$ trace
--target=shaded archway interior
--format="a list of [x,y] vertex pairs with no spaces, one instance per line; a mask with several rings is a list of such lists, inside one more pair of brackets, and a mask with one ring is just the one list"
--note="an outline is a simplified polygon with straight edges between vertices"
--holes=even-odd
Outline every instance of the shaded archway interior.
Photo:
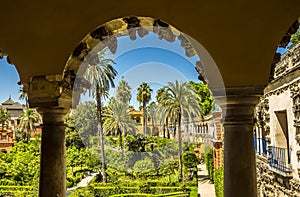
[[299,15],[300,5],[292,0],[282,2],[278,0],[262,2],[258,0],[249,1],[205,2],[198,1],[190,4],[179,1],[172,2],[155,0],[141,4],[141,1],[134,0],[123,3],[116,1],[101,2],[93,0],[87,5],[58,1],[54,0],[49,3],[34,1],[29,4],[21,2],[16,3],[8,1],[1,4],[1,15],[4,19],[1,24],[0,39],[0,46],[13,57],[13,61],[19,71],[22,82],[28,83],[31,76],[55,75],[62,74],[67,59],[72,51],[85,34],[98,25],[119,17],[132,15],[151,16],[164,20],[197,40],[207,49],[217,64],[222,75],[226,86],[257,85],[263,85],[267,84],[274,52],[282,36]]

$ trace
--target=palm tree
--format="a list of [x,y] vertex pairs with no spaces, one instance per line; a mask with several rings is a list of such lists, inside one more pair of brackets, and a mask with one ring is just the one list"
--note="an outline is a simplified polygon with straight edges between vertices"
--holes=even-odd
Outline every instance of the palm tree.
[[124,133],[125,136],[127,130],[133,132],[135,129],[135,124],[134,120],[130,117],[129,112],[129,105],[126,103],[120,102],[113,99],[105,111],[103,115],[104,122],[103,125],[103,130],[106,132],[111,132],[116,131],[116,132],[119,136],[119,146],[121,150],[122,148],[122,134]]
[[144,124],[143,133],[146,134],[147,132],[147,117],[146,106],[148,102],[149,102],[151,98],[151,94],[152,90],[148,84],[144,82],[143,82],[138,89],[137,98],[137,99],[141,104],[142,102],[143,112],[143,126]]
[[34,109],[30,108],[27,107],[19,117],[20,121],[20,123],[18,127],[18,130],[22,132],[27,141],[28,141],[30,136],[31,136],[31,132],[35,130],[36,129],[35,124],[36,123],[40,120],[40,117],[38,113]]
[[112,59],[108,59],[107,48],[95,54],[91,54],[87,59],[88,60],[87,64],[87,68],[84,74],[85,80],[89,81],[91,86],[90,85],[89,94],[96,98],[97,107],[98,129],[98,134],[100,138],[101,155],[102,165],[102,170],[103,182],[107,182],[107,178],[105,170],[105,166],[104,143],[103,133],[102,126],[102,98],[108,95],[109,88],[115,86],[113,81],[118,72],[111,65],[115,63]]
[[19,99],[21,100],[25,100],[25,103],[26,107],[30,107],[28,105],[28,96],[26,92],[24,91],[23,87],[20,87],[18,91],[20,94]]
[[123,80],[123,76],[122,79],[119,83],[117,87],[117,92],[116,99],[121,102],[126,103],[128,104],[131,98],[131,88],[128,83],[127,81]]
[[179,177],[179,181],[182,181],[183,176],[182,171],[182,140],[181,127],[182,115],[186,115],[188,119],[193,119],[193,117],[200,116],[201,112],[201,107],[200,109],[199,101],[200,97],[197,95],[192,87],[188,82],[180,83],[176,80],[175,83],[168,82],[167,87],[167,94],[164,95],[161,99],[161,101],[165,107],[165,111],[169,113],[167,114],[173,114],[175,118],[176,116],[178,128],[177,130],[178,132],[179,155],[179,169],[180,173]]
[[168,126],[168,117],[171,116],[167,114],[166,109],[163,102],[162,102],[164,97],[167,95],[167,90],[164,86],[163,88],[160,88],[156,93],[156,99],[158,103],[158,115],[160,124],[163,124],[163,133],[164,139],[166,136],[166,132],[165,132],[167,129],[167,136],[169,140],[170,138],[170,134]]
[[0,108],[0,123],[2,126],[2,127],[7,124],[8,124],[10,116],[10,115],[7,111],[7,110],[2,108],[1,106]]
[[152,131],[151,135],[153,135],[155,130],[154,131],[155,124],[155,120],[157,116],[157,106],[155,102],[151,102],[147,108],[148,114],[151,119],[152,125]]

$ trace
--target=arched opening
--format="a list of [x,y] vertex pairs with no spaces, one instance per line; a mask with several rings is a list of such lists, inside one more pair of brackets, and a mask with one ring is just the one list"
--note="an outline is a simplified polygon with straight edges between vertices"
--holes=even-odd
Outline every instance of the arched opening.
[[[125,17],[110,21],[97,28],[85,37],[71,55],[64,70],[64,82],[72,87],[73,106],[81,108],[87,98],[83,94],[88,92],[94,94],[93,100],[96,104],[95,123],[103,121],[103,125],[93,127],[95,136],[87,140],[83,139],[85,146],[93,146],[99,152],[102,164],[101,174],[106,170],[103,166],[109,169],[124,171],[128,173],[144,173],[152,169],[158,170],[168,165],[173,165],[170,161],[160,162],[148,162],[149,158],[153,161],[159,158],[155,153],[158,141],[150,142],[147,136],[158,136],[170,140],[159,151],[165,150],[166,145],[176,146],[179,141],[177,148],[181,154],[173,153],[168,155],[182,160],[182,149],[189,149],[181,140],[188,142],[197,142],[189,134],[194,134],[196,140],[201,136],[203,142],[209,141],[206,135],[213,134],[209,130],[207,122],[203,123],[201,115],[189,112],[201,107],[197,105],[192,109],[187,110],[183,108],[181,116],[185,118],[179,119],[174,110],[165,113],[171,113],[162,119],[161,123],[152,121],[155,117],[150,115],[151,108],[142,107],[139,111],[138,106],[131,103],[130,111],[132,118],[136,120],[141,120],[142,124],[135,132],[130,132],[130,130],[122,131],[118,124],[113,127],[113,122],[105,124],[114,113],[104,114],[120,104],[114,100],[118,100],[118,91],[115,96],[111,91],[103,90],[96,84],[96,91],[92,90],[93,81],[87,80],[86,74],[93,65],[103,61],[119,69],[118,75],[100,82],[107,88],[107,84],[111,85],[111,81],[116,80],[115,84],[128,80],[128,84],[132,86],[132,92],[138,96],[140,89],[146,81],[145,87],[150,84],[155,92],[151,100],[158,103],[160,99],[155,99],[155,95],[159,89],[164,88],[168,90],[182,83],[187,85],[186,94],[193,89],[190,79],[196,84],[200,80],[213,88],[219,89],[224,94],[224,86],[222,79],[214,62],[205,49],[193,39],[177,30],[168,24],[160,20],[147,17]],[[101,100],[102,95],[97,96],[97,92],[107,91],[108,95],[114,96],[107,101]],[[107,144],[102,143],[109,137],[104,137],[103,133],[108,127],[108,135],[115,134]],[[198,125],[202,125],[203,133],[192,133],[192,128]],[[112,53],[109,59],[102,59],[101,55],[105,55]],[[144,162],[150,165],[142,170],[140,165]],[[126,160],[128,150],[134,157]],[[148,118],[144,118],[144,113],[147,109],[149,114]],[[177,48],[172,49],[172,42],[178,44]],[[189,57],[196,56],[189,62],[184,62]],[[76,108],[73,115],[81,114]],[[111,155],[104,154],[102,150],[107,150]],[[133,77],[139,78],[138,82],[133,82]],[[214,110],[210,109],[205,115],[209,115]],[[121,162],[112,157],[123,158]],[[193,106],[193,101],[184,104]],[[184,64],[174,67],[170,64]],[[111,68],[106,68],[110,70],[110,74],[114,73]],[[130,56],[136,60],[137,62],[130,60]],[[95,140],[93,144],[89,143],[91,139]],[[103,119],[98,119],[103,112]],[[124,160],[129,166],[124,167]],[[151,153],[154,157],[148,155],[150,149]],[[129,135],[136,132],[137,136]],[[202,83],[202,88],[208,88]],[[138,143],[138,149],[133,144]],[[87,122],[80,119],[80,123]],[[180,166],[184,165],[179,160]],[[124,47],[121,43],[127,43]],[[193,66],[185,68],[189,64]],[[100,133],[100,137],[94,138]],[[115,143],[113,147],[108,146]],[[170,63],[171,58],[175,59]],[[188,97],[187,94],[181,97]],[[129,99],[124,103],[128,104]],[[183,179],[182,174],[179,180]],[[186,73],[191,74],[186,77]],[[102,75],[97,75],[98,79]],[[182,130],[186,130],[186,135]],[[133,95],[130,98],[137,97]],[[82,133],[81,137],[86,135]]]

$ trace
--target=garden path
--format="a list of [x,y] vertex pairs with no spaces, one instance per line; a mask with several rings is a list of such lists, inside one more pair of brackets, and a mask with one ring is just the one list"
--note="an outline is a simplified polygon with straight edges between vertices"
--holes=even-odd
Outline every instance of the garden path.
[[84,187],[88,186],[88,184],[98,173],[98,172],[96,173],[92,173],[89,175],[88,175],[84,178],[75,186],[71,188],[67,189],[66,196],[69,196],[72,192],[73,191],[80,187]]
[[199,164],[198,167],[198,195],[200,192],[200,197],[215,197],[215,191],[214,184],[211,184],[209,180],[208,170],[207,172],[205,165],[206,164]]

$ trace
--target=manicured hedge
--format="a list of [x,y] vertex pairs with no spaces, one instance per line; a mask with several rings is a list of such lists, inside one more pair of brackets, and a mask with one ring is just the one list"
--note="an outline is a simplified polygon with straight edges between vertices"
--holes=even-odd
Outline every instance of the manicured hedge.
[[[102,196],[119,196],[117,195],[124,196],[155,196],[162,196],[160,197],[167,196],[179,196],[188,196],[191,191],[191,190],[195,190],[195,187],[149,187],[145,188],[137,187],[113,187],[109,186],[107,187],[103,186],[99,187],[92,187],[90,186],[86,188],[80,188],[71,193],[72,194],[68,197],[79,197],[84,196],[83,194],[91,192],[95,197]],[[142,194],[143,195],[138,195],[138,194]]]
[[33,191],[34,189],[34,187],[30,186],[0,186],[0,191],[6,190],[13,191]]
[[136,193],[131,193],[123,194],[113,195],[110,197],[120,197],[135,196],[140,196],[155,197],[165,197],[169,196],[176,197],[180,197],[189,196],[189,193],[183,192],[171,192],[173,193],[159,194],[152,194]]
[[0,186],[0,196],[15,197],[33,197],[37,196],[37,191],[35,191],[35,188],[31,186]]
[[141,187],[96,187],[94,188],[96,196],[105,196],[117,194],[138,193],[138,192],[145,193],[158,194],[162,194],[166,193],[182,191],[184,189],[180,187],[143,187],[139,186]]
[[205,164],[206,164],[206,168],[208,172],[209,176],[211,182],[214,183],[214,162],[213,149],[212,149],[208,147],[207,149],[206,147],[206,152],[204,156]]
[[37,193],[32,191],[16,191],[2,190],[4,191],[0,191],[0,196],[11,197],[36,197],[37,195]]
[[224,196],[223,192],[224,188],[224,172],[223,168],[219,168],[221,169],[215,169],[214,176],[214,181],[215,191],[216,197],[222,197]]

